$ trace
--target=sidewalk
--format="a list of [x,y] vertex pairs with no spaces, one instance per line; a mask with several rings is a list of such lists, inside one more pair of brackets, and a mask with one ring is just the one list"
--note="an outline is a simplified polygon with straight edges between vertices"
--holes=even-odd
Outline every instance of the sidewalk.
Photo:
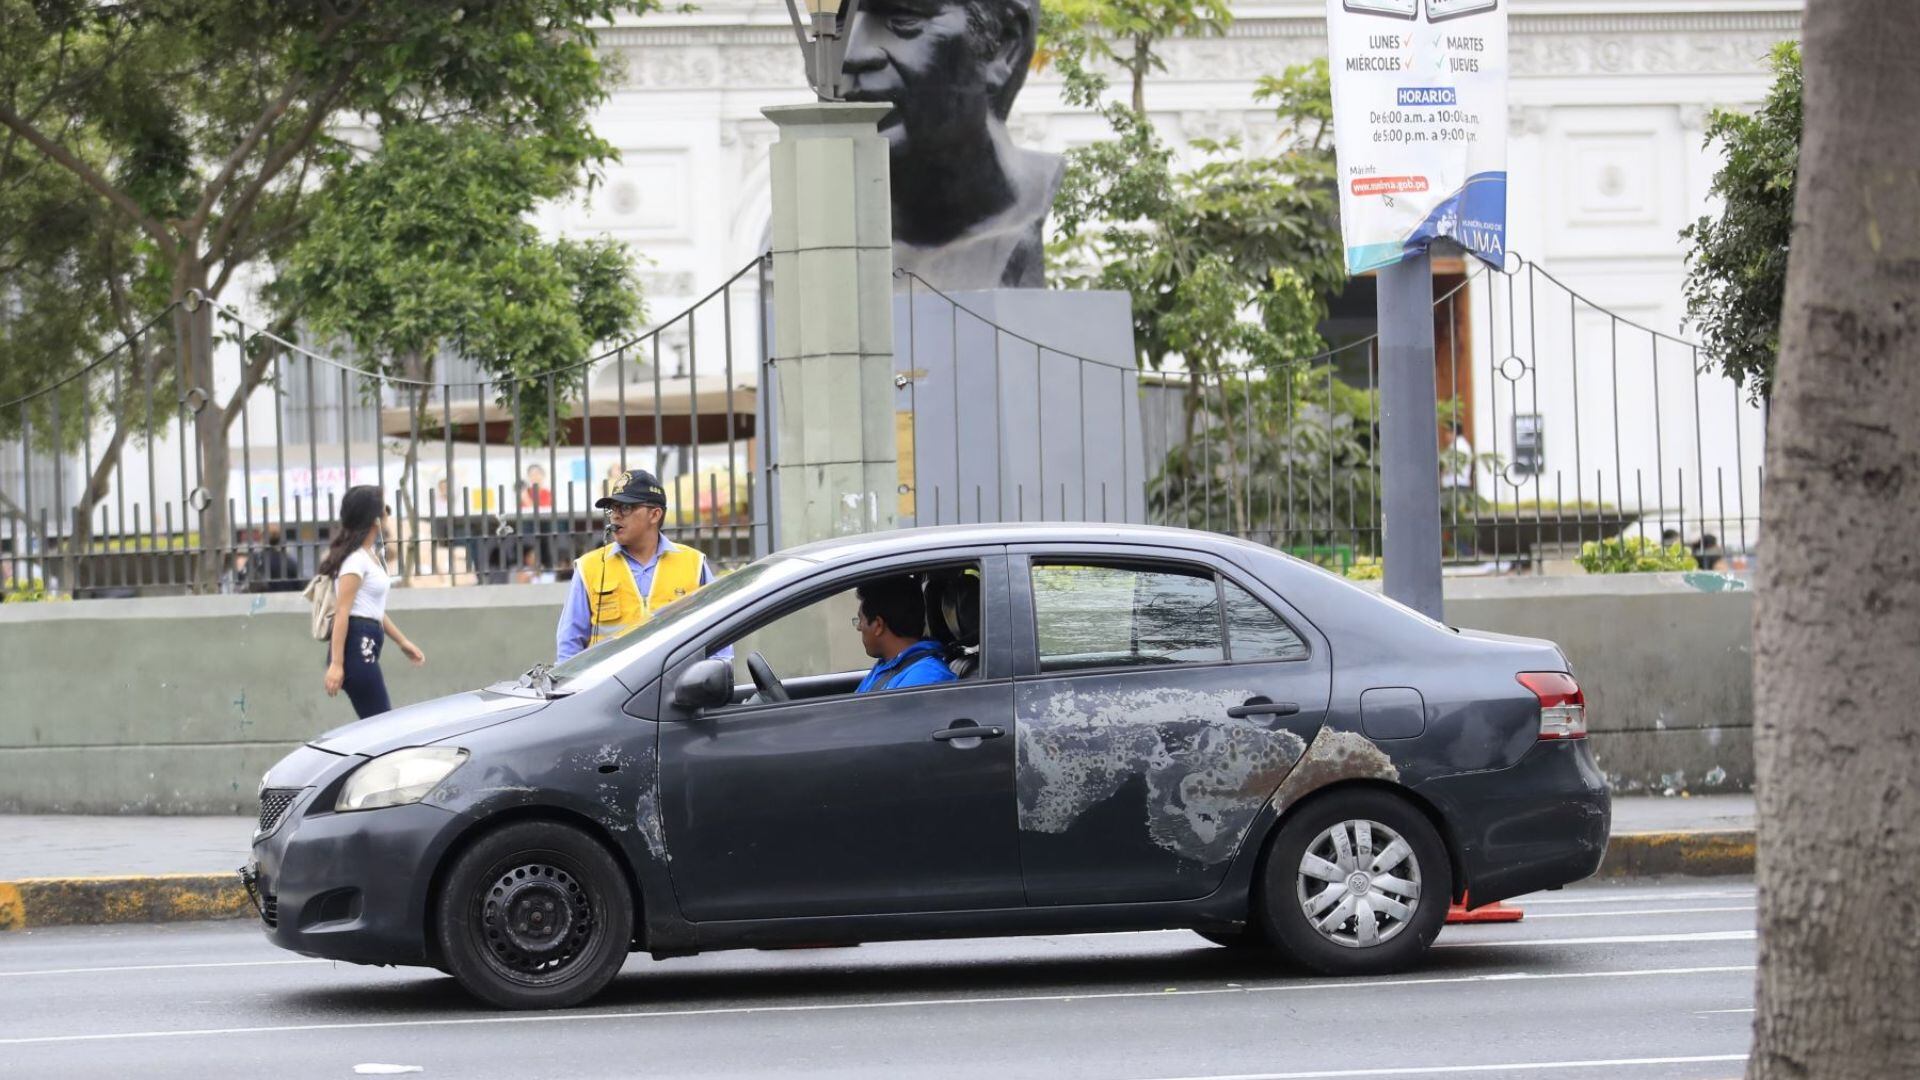
[[[230,917],[251,913],[234,871],[248,860],[254,819],[242,817],[0,815],[0,930],[26,926]],[[1751,795],[1712,795],[1687,798],[1620,796],[1613,801],[1613,837],[1601,877],[1629,877],[1668,874],[1731,874],[1752,872],[1754,807]]]

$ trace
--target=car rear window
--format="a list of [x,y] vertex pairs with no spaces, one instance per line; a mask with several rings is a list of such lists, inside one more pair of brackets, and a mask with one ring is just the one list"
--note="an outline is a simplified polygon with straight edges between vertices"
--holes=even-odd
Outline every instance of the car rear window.
[[1225,659],[1219,596],[1212,573],[1157,568],[1051,563],[1040,563],[1031,568],[1041,671],[1054,672],[1121,666],[1139,666],[1220,661]]

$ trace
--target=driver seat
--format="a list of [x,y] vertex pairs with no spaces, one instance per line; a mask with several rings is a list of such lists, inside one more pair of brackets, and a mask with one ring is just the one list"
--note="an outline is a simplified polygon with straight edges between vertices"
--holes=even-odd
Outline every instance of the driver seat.
[[929,605],[930,609],[937,611],[945,633],[937,636],[945,643],[945,656],[949,669],[960,679],[974,677],[980,664],[980,628],[979,619],[980,601],[979,578],[970,575],[958,574],[941,581],[938,591],[938,606]]

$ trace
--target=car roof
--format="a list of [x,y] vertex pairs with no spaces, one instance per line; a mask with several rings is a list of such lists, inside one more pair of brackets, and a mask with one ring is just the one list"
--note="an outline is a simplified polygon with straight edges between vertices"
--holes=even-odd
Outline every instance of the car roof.
[[987,544],[1071,543],[1129,543],[1199,550],[1238,548],[1271,552],[1266,548],[1222,534],[1172,527],[1096,522],[1029,522],[1025,523],[983,523],[898,529],[822,540],[779,551],[782,556],[824,563],[852,558],[870,558]]

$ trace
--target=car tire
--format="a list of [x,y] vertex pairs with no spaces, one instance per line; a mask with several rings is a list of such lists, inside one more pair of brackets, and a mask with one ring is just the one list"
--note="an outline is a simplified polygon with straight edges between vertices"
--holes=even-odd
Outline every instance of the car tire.
[[[1451,873],[1445,846],[1429,819],[1405,800],[1379,789],[1338,791],[1308,804],[1288,819],[1276,835],[1264,867],[1258,909],[1269,939],[1308,968],[1328,975],[1373,975],[1405,970],[1422,956],[1442,927],[1451,894]],[[1359,848],[1364,843],[1372,857],[1362,861]]]
[[508,1009],[564,1008],[584,1002],[602,990],[617,974],[627,958],[634,922],[632,897],[623,870],[603,845],[577,829],[551,822],[527,822],[505,826],[484,836],[456,857],[437,902],[436,935],[444,965],[466,991],[489,1004]]

